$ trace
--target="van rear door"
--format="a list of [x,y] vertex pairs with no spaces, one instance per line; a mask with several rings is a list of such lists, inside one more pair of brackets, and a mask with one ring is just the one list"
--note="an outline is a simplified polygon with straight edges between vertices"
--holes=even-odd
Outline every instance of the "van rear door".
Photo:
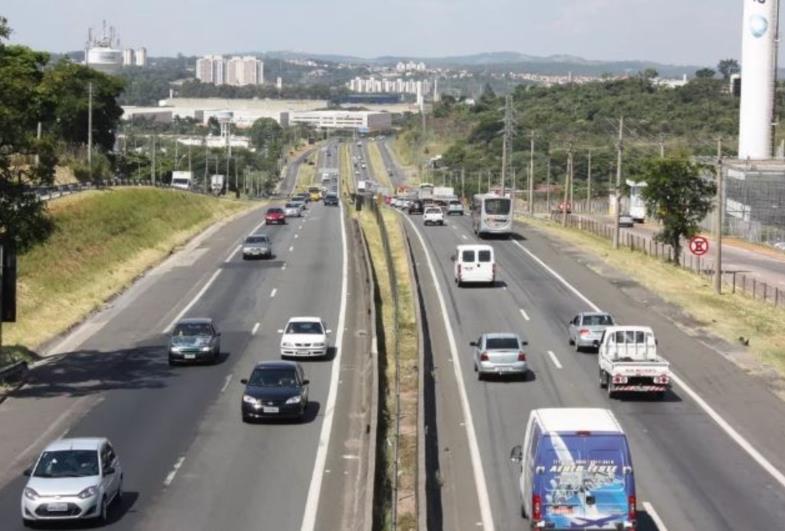
[[635,495],[633,476],[625,436],[618,434],[581,434],[559,435],[551,434],[543,438],[537,453],[539,473],[535,473],[535,493],[540,495],[543,522],[556,528],[583,529],[616,529],[617,524],[624,524],[628,519],[629,504]]
[[482,249],[477,252],[477,264],[478,270],[483,280],[491,281],[495,279],[495,263],[492,248]]

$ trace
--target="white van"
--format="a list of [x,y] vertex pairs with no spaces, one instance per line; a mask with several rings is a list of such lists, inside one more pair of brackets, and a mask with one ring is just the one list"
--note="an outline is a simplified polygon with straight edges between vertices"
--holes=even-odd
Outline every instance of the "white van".
[[484,283],[494,286],[496,278],[496,267],[494,249],[488,245],[458,245],[456,255],[452,257],[454,264],[454,278],[456,283],[459,287],[468,283]]
[[519,485],[522,502],[522,516],[528,519],[532,528],[634,530],[637,523],[635,480],[628,441],[621,426],[610,410],[586,408],[552,408],[532,410],[526,428],[523,445],[512,448],[511,459],[521,465]]

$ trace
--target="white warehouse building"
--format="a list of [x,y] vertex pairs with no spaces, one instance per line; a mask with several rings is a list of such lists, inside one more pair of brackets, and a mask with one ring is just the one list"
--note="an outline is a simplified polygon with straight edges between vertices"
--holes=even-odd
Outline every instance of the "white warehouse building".
[[391,129],[392,122],[390,113],[382,112],[329,110],[331,111],[316,111],[296,112],[290,113],[290,124],[308,124],[318,128],[331,129],[353,129],[363,133],[371,133]]

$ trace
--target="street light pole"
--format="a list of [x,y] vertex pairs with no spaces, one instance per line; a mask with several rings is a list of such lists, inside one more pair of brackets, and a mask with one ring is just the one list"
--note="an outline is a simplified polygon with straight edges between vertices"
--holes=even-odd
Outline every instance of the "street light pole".
[[614,221],[613,248],[618,250],[620,241],[620,202],[621,184],[622,168],[623,146],[623,139],[624,119],[622,115],[620,119],[617,149],[617,157],[616,182],[614,204],[615,204]]
[[89,81],[88,86],[88,151],[87,155],[88,161],[89,177],[91,181],[93,176],[92,159],[93,131],[93,83]]
[[717,168],[716,166],[716,214],[715,233],[716,251],[715,262],[714,289],[717,294],[722,294],[722,229],[724,210],[723,175],[722,140],[718,138]]

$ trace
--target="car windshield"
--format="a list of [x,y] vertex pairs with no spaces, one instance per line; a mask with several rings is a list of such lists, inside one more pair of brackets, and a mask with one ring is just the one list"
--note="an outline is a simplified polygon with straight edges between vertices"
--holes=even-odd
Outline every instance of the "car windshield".
[[289,324],[286,330],[286,334],[323,334],[323,328],[320,322],[316,321],[310,321],[308,322],[293,322]]
[[264,236],[251,236],[246,238],[245,242],[251,244],[258,243],[267,243],[268,239]]
[[298,206],[298,204],[296,203],[287,203],[286,206],[286,208],[297,208]]
[[49,478],[80,477],[96,476],[99,474],[98,455],[95,450],[63,450],[59,451],[52,451],[43,453],[32,475],[36,477]]
[[269,215],[270,214],[278,214],[282,213],[282,210],[278,208],[272,208],[267,211]]
[[494,199],[485,199],[485,212],[490,215],[505,215],[509,214],[511,206],[511,201],[506,198],[498,198]]
[[297,377],[295,369],[286,368],[265,368],[254,370],[248,382],[249,386],[270,387],[292,387],[297,385]]
[[440,214],[441,212],[442,211],[438,208],[429,208],[426,210],[426,214]]
[[206,323],[180,323],[174,328],[173,336],[178,337],[201,336],[212,335],[212,330],[210,325]]
[[500,337],[498,338],[488,338],[486,341],[486,349],[491,350],[519,350],[519,343],[517,338],[513,337]]
[[614,324],[611,315],[587,315],[583,317],[583,326],[611,326]]

